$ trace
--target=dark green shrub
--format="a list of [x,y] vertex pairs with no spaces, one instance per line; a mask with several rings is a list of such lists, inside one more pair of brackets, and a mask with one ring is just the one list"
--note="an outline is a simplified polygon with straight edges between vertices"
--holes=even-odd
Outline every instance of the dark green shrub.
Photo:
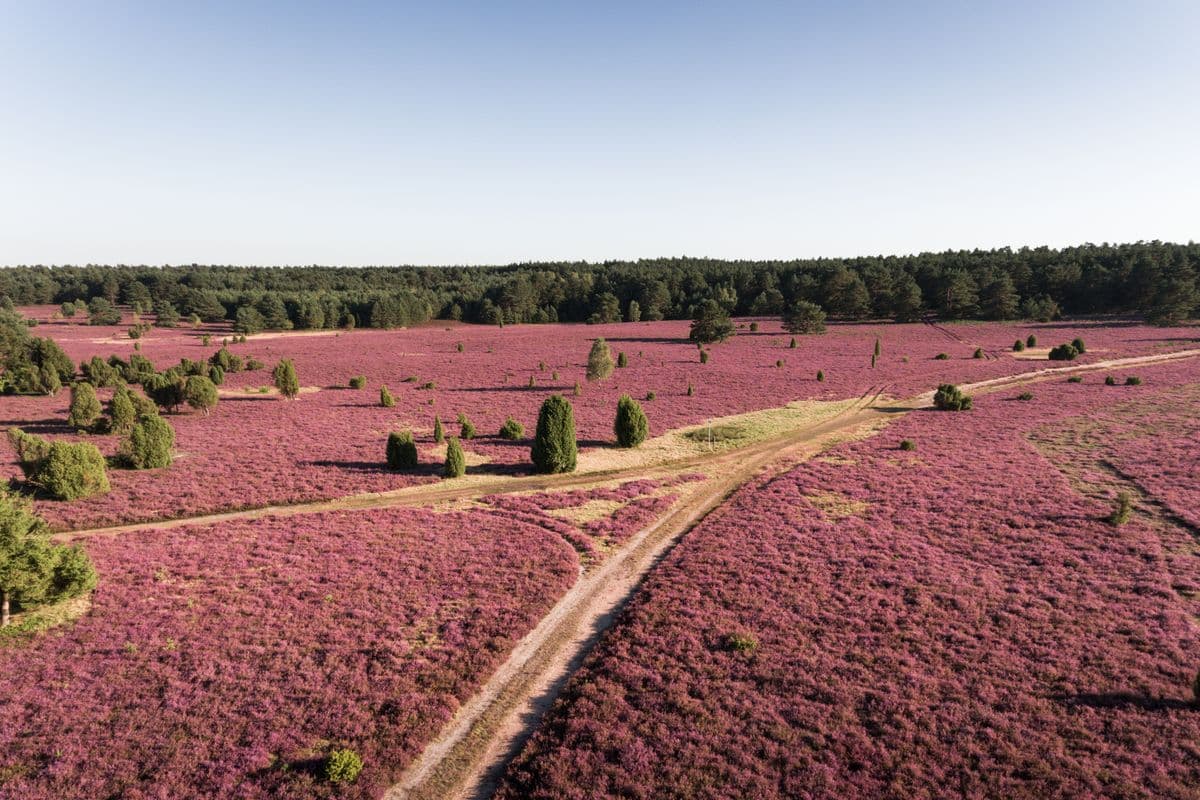
[[1031,334],[1026,338],[1026,347],[1032,348],[1037,346],[1037,339],[1035,335]]
[[614,425],[614,432],[618,447],[629,448],[638,446],[645,440],[648,434],[648,421],[640,405],[628,395],[622,395],[618,402]]
[[750,332],[759,332],[759,323],[755,322],[751,322],[749,326]]
[[108,492],[110,487],[106,472],[106,462],[99,450],[93,444],[56,441],[50,443],[48,454],[30,480],[51,497],[60,500],[72,500]]
[[206,376],[198,375],[188,377],[184,387],[184,400],[191,407],[202,412],[206,416],[217,406],[219,395],[215,383]]
[[157,469],[169,466],[172,460],[172,450],[175,438],[174,430],[168,422],[159,416],[141,416],[123,443],[120,452],[128,466],[135,469]]
[[349,382],[349,386],[351,389],[360,390],[366,387],[366,377],[362,375],[358,375],[350,378]]
[[1014,352],[1023,352],[1025,349],[1025,343],[1019,339],[1014,342],[1013,348],[1012,348]]
[[462,353],[465,349],[464,345],[461,341],[456,344],[456,348],[457,352]]
[[80,382],[71,385],[71,397],[67,421],[69,425],[79,430],[90,430],[101,416],[102,408],[92,385],[86,382]]
[[976,348],[972,355],[973,359],[979,360],[984,358],[984,353],[982,348]]
[[1135,386],[1140,385],[1142,381],[1141,381],[1140,377],[1134,376],[1128,376],[1125,381],[1125,385],[1130,386]]
[[620,351],[618,355],[616,367],[621,368],[626,368],[628,365],[628,359],[624,351]]
[[582,388],[580,382],[576,381],[573,388],[573,395],[578,397],[582,395]]
[[915,442],[910,439],[903,439],[899,445],[899,449],[903,451],[914,451],[916,448]]
[[818,370],[816,377],[817,382],[825,382],[825,374],[822,370]]
[[531,450],[531,459],[537,471],[543,473],[561,473],[574,471],[577,459],[577,446],[573,410],[568,400],[560,395],[553,395],[545,400],[541,407],[534,441]]
[[177,372],[169,371],[146,378],[143,382],[143,386],[147,394],[160,408],[175,411],[184,401],[184,393],[185,379]]
[[936,409],[944,411],[963,411],[972,409],[972,401],[971,397],[964,395],[958,387],[952,384],[941,384],[934,395],[934,405]]
[[535,376],[530,374],[528,382],[528,387],[533,389],[536,385]]
[[1048,359],[1054,361],[1069,361],[1073,360],[1079,355],[1079,351],[1071,344],[1063,344],[1052,348],[1049,352]]
[[1027,391],[1022,393],[1017,396],[1017,399],[1021,401],[1031,401],[1034,397],[1032,393]]
[[390,469],[397,470],[415,468],[418,464],[418,451],[412,433],[408,431],[394,431],[389,433],[386,448],[386,460]]
[[727,312],[715,301],[710,299],[702,301],[696,308],[688,337],[693,341],[703,344],[710,344],[724,341],[734,335],[734,327]]
[[0,488],[0,607],[0,626],[7,627],[10,623],[10,609],[25,611],[80,595],[95,587],[96,573],[86,552],[80,546],[63,546],[50,542],[48,527],[42,519],[33,514],[31,501],[16,494]]
[[757,638],[748,632],[735,632],[728,634],[725,638],[725,647],[732,652],[747,654],[755,652],[759,645]]
[[433,430],[433,438],[435,443],[442,443],[445,439],[443,426],[439,416],[435,415],[435,420]]
[[1125,524],[1130,519],[1133,508],[1133,500],[1132,495],[1128,492],[1120,492],[1116,499],[1113,511],[1107,521],[1114,526],[1119,526]]
[[325,780],[333,784],[344,784],[353,783],[359,775],[363,767],[363,762],[360,756],[352,749],[345,748],[333,750],[328,756],[324,767]]
[[109,428],[110,432],[122,434],[127,433],[137,420],[138,413],[133,398],[132,393],[126,386],[122,385],[115,390],[112,398],[109,403]]
[[798,300],[792,307],[785,312],[782,318],[783,327],[788,332],[794,334],[820,334],[826,331],[826,313],[819,305],[805,300]]
[[1117,379],[1113,376],[1110,375],[1105,377],[1105,386],[1113,386],[1117,385]]
[[209,365],[220,367],[225,373],[235,373],[241,371],[244,365],[241,357],[236,355],[229,351],[227,347],[223,346],[215,353],[209,357]]
[[221,386],[224,382],[225,372],[219,367],[213,366],[209,368],[208,377],[215,386]]
[[646,401],[652,401],[656,399],[656,393],[653,391],[648,391],[645,397]]
[[524,430],[523,425],[510,416],[509,416],[499,430],[499,437],[508,440],[518,440],[524,436]]
[[1084,341],[1078,337],[1072,340],[1071,345],[1074,347],[1078,354],[1083,354],[1087,352]]
[[688,397],[694,396],[694,388],[693,384],[689,382],[687,387],[687,391],[686,393]]
[[249,358],[245,363],[244,369],[247,371],[257,371],[262,369],[266,366],[263,362],[253,358]]
[[943,352],[938,354],[933,358],[936,360],[949,360],[950,356],[946,353]]
[[1068,383],[1083,383],[1083,377],[1078,375],[1074,375],[1067,378]]
[[37,472],[44,463],[49,454],[51,443],[46,439],[25,432],[19,428],[9,428],[8,437],[17,455],[18,462],[26,478],[32,481]]
[[447,452],[443,472],[444,477],[451,478],[455,478],[463,476],[466,468],[464,451],[458,439],[450,438],[447,444]]
[[395,406],[395,398],[386,385],[380,387],[380,406],[387,408],[391,408]]
[[795,337],[791,337],[789,344],[789,349],[797,349],[797,341]]
[[699,360],[701,364],[707,364],[709,360],[710,356],[709,352],[705,350],[701,350],[699,354]]
[[475,438],[477,431],[474,425],[468,417],[461,411],[458,415],[457,420],[460,425],[460,438],[467,440]]
[[116,387],[121,381],[121,375],[113,365],[94,355],[89,361],[80,364],[80,371],[88,383],[97,388],[106,387]]

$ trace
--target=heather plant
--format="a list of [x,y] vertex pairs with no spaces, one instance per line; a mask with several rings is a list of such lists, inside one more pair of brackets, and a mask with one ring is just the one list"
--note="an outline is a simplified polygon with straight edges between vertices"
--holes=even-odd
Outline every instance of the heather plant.
[[648,421],[644,412],[638,403],[626,394],[619,399],[614,423],[614,432],[616,440],[618,446],[624,448],[638,447],[648,436]]
[[465,455],[459,440],[455,438],[450,438],[447,444],[447,450],[443,472],[444,477],[449,478],[455,478],[463,476],[466,468]]
[[1114,526],[1119,526],[1128,522],[1132,514],[1133,506],[1133,500],[1132,495],[1128,492],[1120,492],[1117,496],[1115,501],[1114,508],[1108,519],[1109,523]]
[[127,465],[134,469],[154,469],[165,468],[171,464],[175,433],[171,425],[160,416],[141,416],[123,443],[120,452]]
[[360,756],[352,749],[344,748],[331,751],[326,760],[324,768],[325,779],[332,784],[347,784],[355,782],[363,767],[363,762]]
[[67,423],[78,430],[90,430],[101,416],[102,408],[92,384],[85,382],[78,382],[71,385],[71,395]]
[[461,412],[458,415],[457,420],[460,426],[460,438],[466,440],[474,439],[477,434],[477,431],[475,426],[465,413]]
[[1073,360],[1079,355],[1079,351],[1071,344],[1063,344],[1052,348],[1049,352],[1048,359],[1054,361],[1069,361]]
[[408,431],[394,431],[389,433],[386,448],[386,460],[390,469],[395,470],[410,469],[418,466],[418,451],[412,433]]
[[96,581],[95,570],[86,552],[78,546],[63,546],[52,543],[49,538],[49,530],[44,521],[33,513],[30,501],[0,487],[0,629],[10,626],[12,611],[28,611],[44,605],[75,597],[94,588]]
[[380,392],[379,402],[382,407],[391,408],[395,406],[395,398],[386,385],[381,385]]
[[218,405],[218,391],[214,382],[206,376],[198,375],[192,375],[187,378],[184,388],[184,401],[193,408],[200,411],[206,416]]
[[610,350],[605,340],[601,337],[596,339],[593,343],[587,361],[586,376],[588,381],[601,381],[609,377],[613,371],[614,366]]
[[357,375],[350,378],[349,382],[349,386],[351,389],[360,390],[365,388],[367,381],[365,375]]
[[561,473],[574,471],[577,459],[577,445],[573,410],[571,405],[562,395],[553,395],[545,400],[541,407],[534,441],[531,450],[531,459],[537,472],[544,473]]
[[518,440],[524,436],[524,430],[523,425],[512,417],[508,416],[499,431],[499,437],[508,440]]
[[972,401],[971,397],[964,395],[958,387],[952,384],[940,384],[934,396],[934,405],[936,409],[944,411],[963,411],[972,409]]
[[288,358],[284,358],[277,364],[272,373],[274,385],[279,391],[281,396],[289,400],[294,399],[298,396],[300,387],[293,361]]
[[435,415],[435,419],[433,429],[433,439],[435,443],[442,443],[445,439],[443,426],[439,416]]

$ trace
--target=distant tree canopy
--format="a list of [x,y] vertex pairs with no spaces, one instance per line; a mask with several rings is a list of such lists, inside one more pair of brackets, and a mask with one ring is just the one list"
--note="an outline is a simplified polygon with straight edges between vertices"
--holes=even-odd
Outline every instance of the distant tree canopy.
[[1196,315],[1199,300],[1200,244],[1173,244],[1154,241],[1119,245],[955,251],[898,256],[778,261],[729,261],[695,258],[647,259],[638,261],[533,263],[486,267],[292,267],[282,268],[211,266],[21,267],[0,271],[0,293],[17,305],[86,303],[89,314],[111,315],[110,306],[118,301],[167,315],[236,322],[243,331],[270,328],[401,327],[437,318],[494,324],[536,323],[561,321],[611,323],[623,320],[694,319],[701,305],[710,300],[730,315],[781,315],[801,300],[819,305],[832,319],[893,319],[908,322],[928,313],[943,318],[1052,318],[1058,314],[1139,313],[1164,324]]

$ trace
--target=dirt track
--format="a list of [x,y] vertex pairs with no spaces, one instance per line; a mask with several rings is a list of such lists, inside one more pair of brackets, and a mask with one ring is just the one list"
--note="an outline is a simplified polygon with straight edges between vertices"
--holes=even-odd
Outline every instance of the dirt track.
[[[624,603],[672,546],[736,489],[772,464],[780,469],[817,452],[831,441],[891,416],[927,406],[933,393],[926,393],[902,402],[875,407],[883,389],[864,395],[855,406],[833,418],[778,438],[702,460],[711,477],[678,502],[667,515],[639,533],[598,569],[582,578],[514,649],[509,658],[459,711],[385,795],[385,800],[490,797],[506,767]],[[988,393],[1075,373],[1136,366],[1199,356],[1200,349],[1168,354],[1046,369],[962,386],[969,393]]]

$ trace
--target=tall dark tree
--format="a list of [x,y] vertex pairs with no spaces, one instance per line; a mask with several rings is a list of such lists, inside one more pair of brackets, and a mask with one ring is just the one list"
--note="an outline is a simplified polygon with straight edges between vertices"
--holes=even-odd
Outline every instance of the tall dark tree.
[[704,300],[696,310],[690,329],[689,337],[692,341],[702,344],[710,344],[724,341],[734,335],[734,326],[727,312],[715,300]]
[[561,473],[574,471],[577,460],[577,445],[573,409],[569,401],[560,395],[553,395],[544,401],[540,410],[535,437],[531,450],[531,459],[537,471],[543,473]]

